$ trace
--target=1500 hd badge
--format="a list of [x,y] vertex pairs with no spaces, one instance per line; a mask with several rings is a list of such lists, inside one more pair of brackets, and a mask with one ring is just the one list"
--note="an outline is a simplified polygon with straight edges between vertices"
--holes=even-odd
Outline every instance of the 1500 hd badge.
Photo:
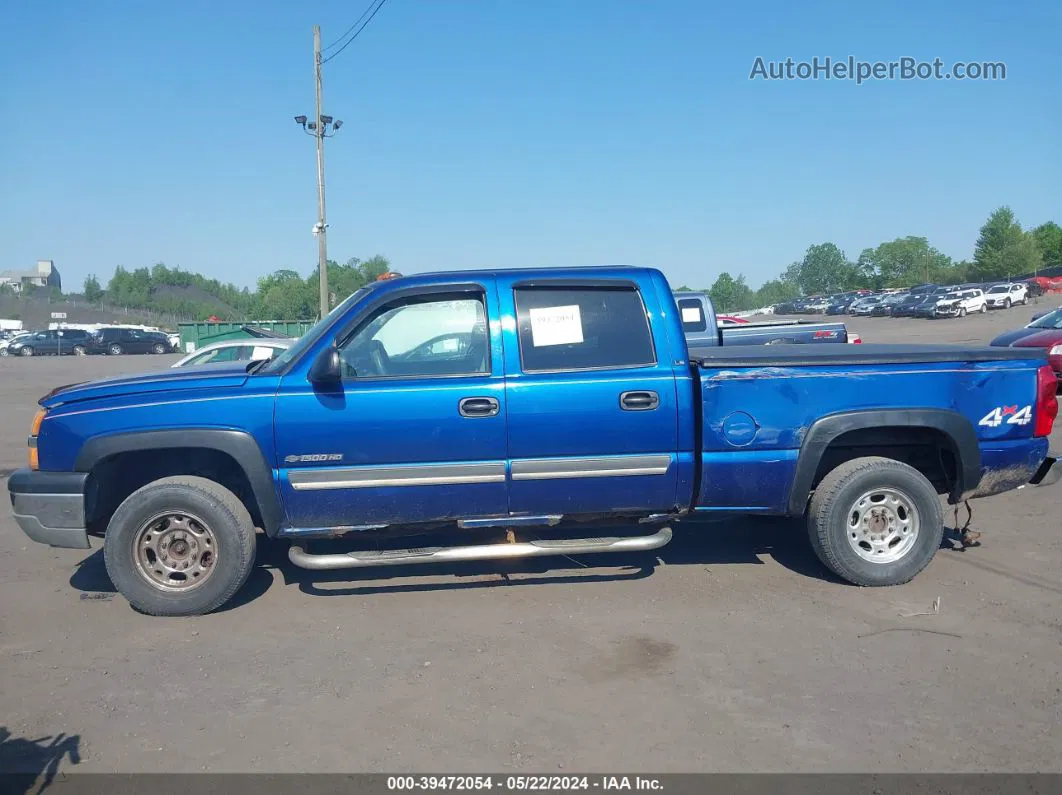
[[984,426],[997,427],[1005,422],[1006,424],[1023,425],[1029,424],[1032,420],[1032,407],[1028,405],[1021,408],[1017,405],[1005,406],[995,408],[983,417],[978,424]]
[[327,462],[342,461],[343,454],[334,453],[332,454],[318,454],[296,455],[289,455],[285,457],[284,461],[289,464],[294,463],[310,463]]

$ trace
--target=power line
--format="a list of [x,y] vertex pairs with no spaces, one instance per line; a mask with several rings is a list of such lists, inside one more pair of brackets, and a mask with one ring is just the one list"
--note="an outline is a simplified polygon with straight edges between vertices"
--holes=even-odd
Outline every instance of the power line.
[[339,55],[354,41],[373,19],[382,7],[388,0],[379,0],[372,12],[364,22],[336,52],[321,61],[322,64],[326,63]]
[[376,1],[377,0],[373,0],[358,19],[334,41],[323,49],[322,52],[327,52],[333,48],[338,44],[360,24],[364,18],[368,15]]

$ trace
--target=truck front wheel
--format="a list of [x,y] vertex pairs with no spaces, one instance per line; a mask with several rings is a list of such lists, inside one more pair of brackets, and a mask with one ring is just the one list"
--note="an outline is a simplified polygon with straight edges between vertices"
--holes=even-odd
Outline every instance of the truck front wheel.
[[116,510],[107,527],[104,545],[106,570],[118,590],[138,611],[157,616],[180,616],[205,614],[214,611],[230,600],[245,583],[253,567],[255,556],[255,528],[247,509],[231,491],[208,479],[189,476],[166,477],[150,483],[131,494]]
[[943,534],[943,514],[940,500],[931,482],[919,471],[896,460],[879,457],[863,457],[843,463],[826,475],[816,489],[809,508],[808,525],[812,547],[824,565],[847,582],[862,586],[890,586],[908,582],[927,566],[939,548]]

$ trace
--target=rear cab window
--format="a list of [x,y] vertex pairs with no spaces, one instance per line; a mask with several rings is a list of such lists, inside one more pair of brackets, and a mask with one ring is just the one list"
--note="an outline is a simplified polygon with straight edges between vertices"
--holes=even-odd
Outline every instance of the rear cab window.
[[567,287],[535,286],[514,288],[521,367],[524,372],[553,372],[631,368],[653,366],[657,360],[646,310],[637,287],[618,284],[614,287]]
[[708,326],[701,302],[697,299],[693,298],[679,298],[676,302],[678,306],[683,330],[686,334],[706,331]]

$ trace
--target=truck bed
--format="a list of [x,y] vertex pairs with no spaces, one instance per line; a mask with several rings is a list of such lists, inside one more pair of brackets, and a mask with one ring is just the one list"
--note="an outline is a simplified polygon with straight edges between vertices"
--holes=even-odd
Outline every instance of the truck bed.
[[[699,383],[702,424],[699,489],[695,510],[775,513],[799,513],[804,507],[788,501],[794,490],[804,495],[814,472],[797,472],[801,449],[812,442],[821,426],[836,432],[856,432],[849,443],[896,457],[889,445],[904,444],[908,451],[924,448],[927,466],[938,458],[936,443],[942,430],[963,441],[964,482],[981,482],[984,489],[1011,488],[1028,481],[1046,454],[1046,440],[1029,440],[1027,425],[989,422],[990,412],[1010,406],[1012,418],[1035,401],[1037,370],[1027,362],[1043,359],[1043,352],[1000,348],[970,348],[946,345],[796,345],[691,349],[689,357]],[[853,422],[867,422],[866,432]]]
[[833,366],[962,362],[982,362],[1043,359],[1042,350],[993,347],[969,347],[952,345],[892,344],[828,345],[779,344],[714,347],[690,347],[689,362],[708,368]]

